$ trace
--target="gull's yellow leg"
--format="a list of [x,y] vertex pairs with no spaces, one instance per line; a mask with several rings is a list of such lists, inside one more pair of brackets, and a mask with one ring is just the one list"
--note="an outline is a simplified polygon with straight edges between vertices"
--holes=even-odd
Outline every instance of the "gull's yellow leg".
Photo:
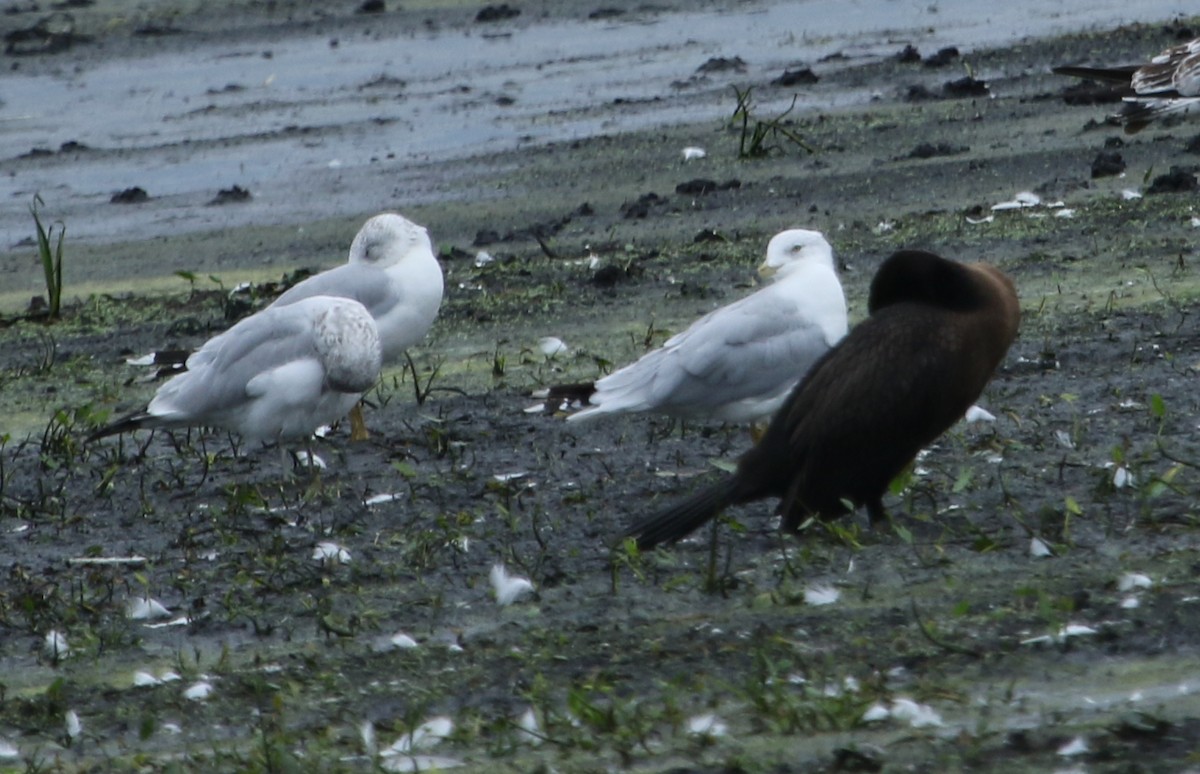
[[363,441],[369,439],[369,433],[366,427],[362,411],[362,405],[361,401],[353,407],[349,414],[351,429],[350,437],[352,441]]

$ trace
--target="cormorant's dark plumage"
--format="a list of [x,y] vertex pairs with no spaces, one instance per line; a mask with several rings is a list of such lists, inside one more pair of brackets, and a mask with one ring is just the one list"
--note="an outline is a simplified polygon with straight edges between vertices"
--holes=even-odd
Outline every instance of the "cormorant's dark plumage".
[[905,250],[893,254],[881,266],[871,284],[868,317],[813,367],[772,420],[761,442],[741,457],[735,474],[628,528],[643,549],[679,539],[714,517],[727,506],[778,496],[784,528],[794,530],[808,517],[834,518],[846,512],[844,501],[866,506],[873,522],[885,517],[881,499],[891,480],[927,445],[957,421],[978,398],[1016,336],[1020,313],[1015,289],[1009,277],[987,264],[962,265],[923,251]]

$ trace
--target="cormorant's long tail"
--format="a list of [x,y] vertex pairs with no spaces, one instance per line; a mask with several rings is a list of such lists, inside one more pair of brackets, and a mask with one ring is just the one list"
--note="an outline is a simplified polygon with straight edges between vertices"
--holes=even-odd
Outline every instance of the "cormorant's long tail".
[[727,507],[735,503],[738,486],[736,477],[730,476],[655,514],[632,525],[625,532],[622,537],[635,537],[640,550],[651,549],[663,543],[674,542],[684,537],[715,517]]
[[1106,68],[1079,66],[1056,66],[1051,69],[1055,74],[1121,84],[1129,88],[1134,73],[1140,67],[1133,65],[1131,66]]

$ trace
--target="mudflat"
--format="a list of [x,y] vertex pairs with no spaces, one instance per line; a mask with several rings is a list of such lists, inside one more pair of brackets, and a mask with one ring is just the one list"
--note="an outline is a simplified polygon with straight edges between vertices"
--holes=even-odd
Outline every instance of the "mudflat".
[[[87,74],[173,60],[254,62],[232,80],[155,85],[122,129],[51,117],[3,91],[6,187],[0,260],[0,525],[5,576],[0,586],[0,770],[359,770],[600,771],[1178,770],[1194,765],[1200,722],[1197,479],[1196,188],[1200,125],[1175,122],[1128,135],[1103,120],[1116,106],[1048,72],[1054,63],[1133,63],[1196,34],[1197,18],[1064,30],[995,45],[969,40],[951,54],[953,24],[913,41],[875,36],[862,45],[798,36],[797,49],[725,50],[665,34],[681,20],[736,25],[778,6],[677,8],[545,2],[490,6],[462,3],[326,9],[324,4],[77,8],[6,13],[3,30],[32,30],[4,60],[26,88],[93,94]],[[893,523],[870,531],[864,513],[782,536],[769,502],[730,510],[725,521],[669,549],[641,554],[616,540],[624,525],[725,472],[751,442],[746,428],[633,416],[571,427],[529,395],[542,385],[594,378],[657,345],[703,313],[748,293],[768,238],[786,227],[820,228],[834,245],[853,320],[862,318],[873,269],[900,246],[995,264],[1015,279],[1024,309],[1021,334],[980,402],[995,420],[959,424],[928,449],[885,501]],[[126,359],[162,347],[193,347],[271,299],[297,272],[337,265],[363,219],[392,208],[429,227],[447,275],[446,301],[430,338],[368,394],[369,441],[351,443],[343,426],[312,444],[327,466],[317,475],[284,476],[277,453],[199,431],[82,443],[95,424],[144,404],[157,384]],[[590,102],[561,88],[553,73],[601,54],[522,59],[473,83],[406,65],[405,53],[450,37],[466,51],[577,31],[656,40],[630,49],[660,69],[614,71]],[[48,322],[28,298],[45,294],[28,208],[37,193],[44,224],[65,224],[63,316]],[[342,82],[319,67],[292,84],[308,40],[354,60],[356,40],[392,49]],[[534,586],[510,605],[498,605],[489,576],[498,563]],[[423,118],[471,135],[440,142]],[[549,357],[538,342],[553,335],[570,348]]]

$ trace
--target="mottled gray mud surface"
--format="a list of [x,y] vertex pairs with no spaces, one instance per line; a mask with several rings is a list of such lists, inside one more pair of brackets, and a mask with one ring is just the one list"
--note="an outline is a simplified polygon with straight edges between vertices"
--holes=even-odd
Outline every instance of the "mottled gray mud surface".
[[[110,281],[162,276],[157,288],[90,293],[70,288],[62,321],[47,324],[11,309],[0,329],[0,382],[7,425],[0,455],[0,743],[0,771],[359,771],[410,766],[412,754],[371,757],[433,717],[452,721],[448,738],[412,749],[426,768],[460,763],[474,771],[1181,771],[1196,766],[1200,733],[1197,375],[1196,192],[1146,194],[1155,176],[1195,164],[1195,123],[1155,128],[1131,138],[1097,123],[1109,106],[1064,106],[1052,62],[1132,60],[1186,35],[1183,22],[1040,40],[966,57],[992,96],[907,101],[909,84],[939,88],[965,71],[885,61],[844,69],[818,86],[879,92],[869,105],[796,115],[788,127],[813,147],[740,162],[737,133],[722,120],[602,136],[437,165],[448,189],[465,180],[489,193],[411,207],[391,199],[353,214],[105,241],[66,239],[67,269]],[[718,529],[647,556],[610,548],[623,525],[719,474],[750,444],[745,429],[627,417],[578,428],[526,409],[538,385],[589,378],[628,360],[707,310],[745,294],[768,236],[789,225],[824,229],[837,249],[852,315],[862,316],[871,272],[892,249],[908,245],[996,263],[1016,279],[1025,315],[1021,336],[981,401],[996,421],[956,426],[922,457],[907,484],[888,498],[892,527],[869,532],[862,516],[781,537],[768,502],[735,509]],[[225,291],[246,276],[259,280],[336,263],[363,217],[391,206],[428,225],[443,254],[448,288],[442,316],[410,372],[397,369],[369,397],[370,441],[352,444],[341,427],[313,447],[328,463],[317,482],[283,480],[276,451],[240,447],[222,434],[163,433],[81,444],[92,424],[142,403],[154,389],[124,358],[163,345],[195,346],[241,311]],[[508,608],[496,605],[487,576],[498,562],[537,588]],[[1104,149],[1122,154],[1125,177],[1092,179],[1092,160]],[[150,623],[126,616],[129,600],[148,595],[171,611]],[[902,706],[926,705],[922,718],[863,719],[875,705]],[[702,195],[676,194],[675,185],[700,177],[741,185]],[[990,210],[1025,189],[1046,203],[1026,210]],[[549,361],[536,344],[552,334],[572,350]],[[476,233],[487,230],[493,263],[476,267]],[[17,245],[3,259],[27,272],[34,250]],[[44,646],[52,631],[63,634],[70,653],[56,659]],[[345,549],[340,561],[313,560],[324,541]],[[678,150],[703,144],[709,157],[684,165]],[[135,686],[138,671],[181,680]],[[624,217],[626,207],[648,193],[642,217]],[[255,286],[249,306],[267,302],[272,288]],[[206,699],[184,696],[202,682],[212,687]]]

